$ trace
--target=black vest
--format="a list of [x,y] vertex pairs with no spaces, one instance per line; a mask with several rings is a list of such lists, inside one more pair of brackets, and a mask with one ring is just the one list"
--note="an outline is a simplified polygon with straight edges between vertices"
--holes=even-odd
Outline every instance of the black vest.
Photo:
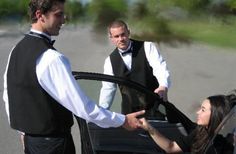
[[[132,46],[133,50],[132,55],[132,63],[131,70],[129,71],[126,66],[122,58],[119,53],[118,49],[116,48],[110,55],[111,62],[113,70],[115,76],[123,77],[138,83],[148,88],[149,90],[154,91],[159,85],[158,81],[157,80],[153,74],[153,70],[152,68],[147,61],[144,49],[144,43],[145,42],[141,41],[132,40]],[[122,113],[126,114],[129,113],[137,111],[141,109],[146,109],[150,108],[150,102],[152,102],[151,98],[144,96],[136,91],[134,90],[121,85],[119,85],[120,90],[122,95]]]
[[48,49],[54,49],[47,40],[40,38],[34,36],[26,35],[17,45],[13,50],[11,56],[7,73],[7,81],[9,102],[10,120],[10,124],[12,128],[29,134],[37,134],[41,135],[63,133],[68,132],[73,124],[73,118],[72,113],[62,106],[49,95],[46,92],[40,85],[38,82],[36,74],[36,61],[39,57],[44,52]]

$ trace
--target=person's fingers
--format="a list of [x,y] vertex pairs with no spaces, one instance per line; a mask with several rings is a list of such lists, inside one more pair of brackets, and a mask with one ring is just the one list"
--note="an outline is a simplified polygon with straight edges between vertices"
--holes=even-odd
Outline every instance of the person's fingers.
[[145,112],[145,110],[140,110],[142,111],[139,111],[132,113],[134,116],[135,117],[137,117],[144,114]]
[[21,133],[20,138],[23,148],[24,151],[25,149],[24,138],[24,134],[23,136]]
[[159,92],[158,94],[162,99],[164,95],[163,92]]
[[143,130],[148,130],[148,128],[149,124],[145,118],[140,118],[142,119],[139,119],[141,126],[140,124],[140,128],[145,129]]
[[156,93],[158,94],[160,98],[162,98],[164,102],[167,102],[168,100],[167,91],[160,90],[160,91]]
[[145,118],[141,118],[140,120],[139,118],[139,121],[141,125],[140,124],[141,127],[144,126],[145,122]]
[[136,129],[140,127],[140,125],[142,125],[138,118],[137,117],[145,113],[145,110],[142,110],[137,112],[131,113],[126,115],[126,119],[124,125],[122,126],[128,130],[132,130]]
[[143,122],[145,119],[146,118],[140,118],[139,120]]
[[137,128],[138,125],[137,122],[138,124],[137,119],[133,114],[128,114],[127,113],[126,118],[124,125],[123,124],[124,128],[126,128],[128,130],[133,130]]

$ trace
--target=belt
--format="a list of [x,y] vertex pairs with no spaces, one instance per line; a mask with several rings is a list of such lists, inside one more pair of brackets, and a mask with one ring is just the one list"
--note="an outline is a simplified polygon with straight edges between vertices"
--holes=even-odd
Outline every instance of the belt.
[[59,132],[47,134],[37,134],[25,133],[26,136],[39,137],[63,137],[67,136],[71,134],[71,130],[70,130],[63,132]]

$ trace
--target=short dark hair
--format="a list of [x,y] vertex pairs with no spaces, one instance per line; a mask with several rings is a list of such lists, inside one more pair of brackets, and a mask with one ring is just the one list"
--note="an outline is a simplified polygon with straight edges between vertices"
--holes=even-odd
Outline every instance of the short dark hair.
[[37,19],[35,15],[35,13],[38,9],[39,10],[44,14],[45,14],[52,9],[53,6],[57,3],[65,3],[66,0],[30,0],[29,5],[29,10],[28,12],[32,23],[34,23],[38,20]]
[[128,27],[128,25],[122,20],[116,20],[112,22],[108,25],[108,33],[110,36],[110,29],[113,28],[121,27],[125,27],[125,29],[129,30]]

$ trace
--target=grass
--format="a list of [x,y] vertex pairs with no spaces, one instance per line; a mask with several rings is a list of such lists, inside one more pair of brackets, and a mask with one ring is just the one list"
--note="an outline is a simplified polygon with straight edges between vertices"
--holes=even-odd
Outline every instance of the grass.
[[212,18],[213,19],[209,18],[207,19],[203,19],[183,21],[171,21],[170,24],[172,30],[176,33],[182,35],[184,35],[190,38],[194,41],[195,41],[212,45],[227,48],[231,48],[236,49],[236,42],[235,44],[236,36],[236,18],[232,18],[226,21],[221,20]]

